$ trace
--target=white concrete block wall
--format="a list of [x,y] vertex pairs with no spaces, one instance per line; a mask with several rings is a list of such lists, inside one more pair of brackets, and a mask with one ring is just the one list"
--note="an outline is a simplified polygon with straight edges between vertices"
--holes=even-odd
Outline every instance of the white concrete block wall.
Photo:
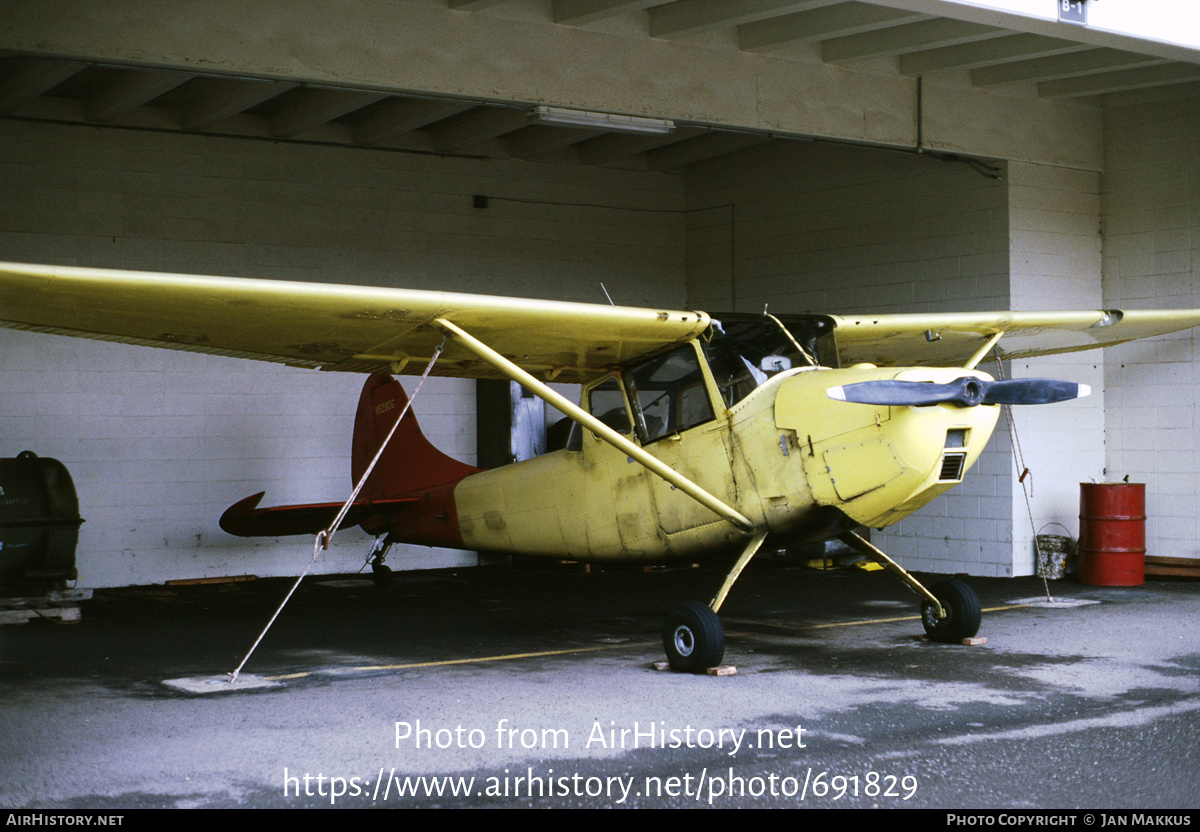
[[984,576],[1007,576],[1012,574],[1012,509],[1009,484],[1013,476],[1006,422],[1003,417],[984,452],[960,485],[901,522],[873,536],[873,541],[908,568],[939,573],[961,573]]
[[[1036,533],[1078,535],[1079,482],[1104,480],[1104,351],[1089,351],[1015,362],[1007,370],[1014,377],[1050,377],[1090,384],[1093,395],[1073,402],[1012,409],[1022,466],[1030,471],[1023,484],[1018,477],[1012,479],[1014,575],[1034,574],[1036,565],[1033,538]],[[1100,174],[1054,166],[1010,162],[1008,167],[1011,262],[1012,309],[1020,310],[1102,309],[1101,264],[1102,259]]]
[[[3,259],[601,300],[600,281],[620,303],[687,304],[706,309],[849,312],[1097,306],[1096,272],[1103,267],[1103,306],[1200,306],[1196,293],[1197,119],[1195,101],[1129,108],[1109,119],[1103,193],[1104,247],[1101,267],[1096,174],[1014,162],[999,183],[961,165],[908,154],[835,146],[774,143],[695,167],[686,177],[643,172],[461,159],[11,122],[0,123],[0,253]],[[68,462],[86,505],[79,563],[86,583],[95,586],[230,573],[294,574],[295,543],[251,543],[218,537],[214,519],[229,502],[263,488],[277,502],[330,499],[344,488],[349,426],[360,379],[208,357],[0,331],[0,456],[28,448]],[[1196,341],[1186,334],[1097,353],[1008,368],[1014,373],[1073,377],[1106,388],[1107,425],[1095,399],[1063,416],[1045,415],[1024,451],[1068,461],[1069,476],[1035,477],[1035,499],[1049,498],[1034,520],[1069,519],[1077,512],[1077,481],[1096,468],[1095,435],[1107,430],[1107,475],[1148,481],[1153,546],[1166,555],[1196,554]],[[988,575],[1025,574],[1033,560],[1004,425],[962,486],[881,536],[884,547],[914,568]],[[436,443],[468,462],[473,458],[473,397],[470,382],[436,381],[417,408]],[[354,541],[329,559],[332,571],[356,567],[366,541]],[[457,555],[412,552],[420,566],[456,562]],[[493,197],[487,210],[472,208],[474,193]]]
[[[1094,352],[1010,363],[1004,369],[1005,377],[1053,377],[1091,384],[1095,395],[1084,400],[1041,407],[1016,408],[1002,416],[990,445],[962,485],[886,533],[892,550],[905,556],[905,564],[940,572],[954,572],[1003,577],[1035,573],[1034,533],[1065,533],[1052,522],[1065,525],[1072,536],[1077,535],[1078,483],[1101,476],[1104,463],[1103,354]],[[1021,310],[1100,308],[1099,282],[1101,249],[1099,183],[1097,173],[1010,161],[1005,176],[1009,248],[1007,269],[1010,297],[997,307]],[[998,375],[994,362],[984,362],[979,369]],[[1024,467],[1032,473],[1020,482]]]
[[[836,146],[796,144],[758,148],[696,168],[689,175],[688,303],[706,309],[728,308],[732,300],[738,311],[760,311],[767,302],[772,311],[850,313],[1009,309],[1009,230],[1007,183],[984,177],[968,166],[916,155]],[[987,575],[1012,575],[1012,466],[1005,429],[1001,428],[963,484],[874,539],[908,568]]]
[[[653,173],[421,156],[376,151],[0,121],[0,260],[456,290],[604,302],[600,281],[621,302],[681,305],[684,294],[683,183],[681,177]],[[349,442],[361,377],[290,369],[270,364],[0,330],[0,456],[11,457],[26,449],[63,460],[76,480],[85,519],[77,558],[83,586],[105,586],[232,574],[293,575],[308,562],[312,543],[304,538],[249,541],[226,536],[215,523],[227,504],[266,488],[268,503],[338,500],[348,495]],[[415,406],[432,441],[457,458],[474,461],[474,384],[469,381],[432,379]],[[369,543],[357,530],[342,533],[316,569],[331,572],[357,569]],[[413,547],[390,557],[393,563],[423,566],[475,563],[472,556]],[[473,208],[474,194],[492,197],[488,209]]]
[[[1105,306],[1121,308],[1200,308],[1200,97],[1170,98],[1167,90],[1157,100],[1136,104],[1114,101],[1105,113],[1104,246],[1103,290]],[[1200,472],[1200,424],[1196,416],[1200,401],[1200,336],[1194,330],[1106,349],[1107,457],[1108,478],[1146,483],[1148,555],[1200,559]]]
[[860,313],[869,312],[987,310],[1007,303],[1007,253],[1003,184],[983,177],[967,166],[911,154],[827,145],[775,143],[695,167],[688,177],[689,302],[704,309],[735,301],[737,311],[760,311],[766,302],[774,310]]

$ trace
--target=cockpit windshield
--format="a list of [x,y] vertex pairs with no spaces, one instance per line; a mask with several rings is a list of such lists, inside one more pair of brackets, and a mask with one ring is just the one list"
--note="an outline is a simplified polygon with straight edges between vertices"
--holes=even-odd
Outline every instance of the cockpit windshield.
[[[731,407],[776,374],[796,367],[817,366],[837,367],[837,354],[831,338],[834,327],[833,321],[823,316],[785,315],[777,317],[739,313],[714,315],[709,337],[702,343],[714,377],[727,406]],[[780,326],[780,322],[787,328],[786,333]]]

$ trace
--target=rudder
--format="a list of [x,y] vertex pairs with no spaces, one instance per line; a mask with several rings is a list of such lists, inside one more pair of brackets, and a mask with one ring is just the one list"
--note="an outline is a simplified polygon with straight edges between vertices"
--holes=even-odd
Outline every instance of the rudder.
[[[384,452],[360,495],[361,499],[374,500],[395,498],[458,480],[483,470],[454,459],[433,446],[421,431],[416,417],[410,407]],[[391,376],[376,374],[368,377],[361,392],[356,414],[352,445],[351,473],[355,484],[361,478],[409,400],[403,386]]]

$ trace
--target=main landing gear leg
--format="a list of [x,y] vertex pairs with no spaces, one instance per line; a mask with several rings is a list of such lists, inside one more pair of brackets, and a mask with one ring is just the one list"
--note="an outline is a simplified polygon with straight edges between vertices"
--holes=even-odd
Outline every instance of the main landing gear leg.
[[721,663],[724,652],[724,631],[717,613],[730,589],[746,565],[761,546],[767,534],[763,531],[753,536],[709,605],[694,601],[688,601],[673,610],[666,618],[663,633],[664,647],[671,669],[682,672],[702,672]]
[[927,635],[932,640],[948,643],[960,642],[976,635],[981,623],[981,607],[976,593],[964,582],[954,579],[948,579],[934,584],[931,591],[927,589],[909,573],[882,551],[854,532],[847,532],[838,536],[844,543],[889,570],[924,599],[921,609],[922,622]]
[[367,556],[367,561],[372,569],[372,578],[377,588],[382,589],[390,585],[393,570],[384,563],[387,554],[394,542],[389,534],[376,538]]

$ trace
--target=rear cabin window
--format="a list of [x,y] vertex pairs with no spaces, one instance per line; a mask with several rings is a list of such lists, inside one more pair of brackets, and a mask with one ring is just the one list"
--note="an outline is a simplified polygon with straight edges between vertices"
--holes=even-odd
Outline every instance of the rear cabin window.
[[[632,434],[632,425],[629,415],[623,390],[617,378],[610,377],[586,392],[586,400],[583,404],[585,410],[609,427],[624,435]],[[565,449],[577,452],[583,449],[583,428],[576,422],[570,418],[559,421],[551,430],[556,433],[555,446],[565,437]]]

